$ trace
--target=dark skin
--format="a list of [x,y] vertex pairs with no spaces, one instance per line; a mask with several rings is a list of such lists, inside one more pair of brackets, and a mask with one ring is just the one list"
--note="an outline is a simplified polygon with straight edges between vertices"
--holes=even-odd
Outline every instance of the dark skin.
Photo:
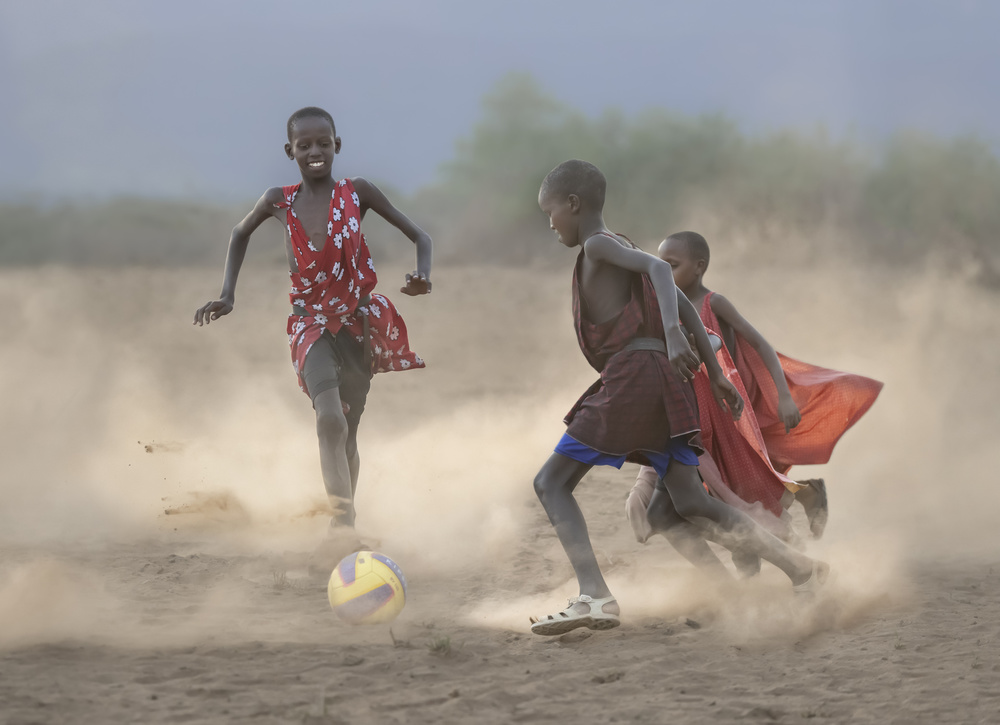
[[[588,208],[575,193],[562,199],[543,190],[539,196],[539,206],[547,215],[562,244],[570,248],[582,246],[584,252],[580,280],[586,318],[598,324],[619,314],[629,300],[633,273],[648,274],[660,304],[670,366],[685,380],[691,380],[704,358],[716,401],[738,418],[744,404],[716,361],[711,343],[696,311],[676,288],[668,265],[607,231],[600,209]],[[782,568],[795,583],[807,580],[812,572],[812,561],[761,530],[741,512],[708,497],[695,467],[672,462],[663,480],[669,495],[658,491],[650,505],[650,520],[654,526],[665,525],[672,528],[682,520],[700,529],[712,526],[714,535],[735,548],[750,548]],[[598,600],[611,596],[595,557],[584,517],[572,493],[591,466],[554,452],[535,478],[535,489],[573,567],[582,593]],[[711,553],[701,537],[691,537],[692,557]],[[693,336],[698,352],[692,351],[679,325],[679,316]],[[606,603],[604,611],[617,613],[617,602]],[[573,607],[583,614],[589,605],[579,602]]]
[[[778,415],[787,432],[796,427],[801,420],[801,415],[792,397],[775,349],[738,311],[728,299],[717,293],[712,296],[710,304],[722,327],[721,334],[731,355],[735,355],[736,335],[740,336],[757,351],[765,365],[778,391]],[[706,296],[712,291],[703,284],[703,276],[707,268],[706,260],[694,257],[684,241],[669,237],[661,243],[658,250],[658,256],[672,267],[676,285],[696,309],[700,309]]]
[[[293,202],[293,209],[309,238],[319,250],[326,241],[330,199],[337,181],[333,178],[333,163],[343,144],[326,118],[305,116],[294,123],[290,141],[283,146],[287,157],[298,165],[303,182]],[[360,463],[357,451],[356,430],[349,428],[338,388],[332,388],[317,395],[313,402],[316,411],[322,473],[336,523],[352,528],[354,519],[353,499],[356,488]],[[286,222],[286,210],[276,206],[284,200],[282,187],[274,187],[267,190],[247,216],[233,228],[229,246],[221,295],[196,310],[193,324],[200,326],[233,312],[236,284],[252,234],[269,218],[277,219],[285,230],[285,246],[290,272],[298,272]],[[396,208],[374,184],[358,176],[351,180],[358,195],[361,217],[370,209],[393,225],[415,244],[417,269],[406,276],[401,292],[413,296],[429,294],[431,290],[432,239],[427,234]]]
[[[710,307],[719,320],[724,341],[731,355],[735,356],[737,335],[742,338],[760,355],[776,387],[778,395],[777,412],[787,434],[801,422],[801,414],[792,397],[775,349],[751,323],[745,319],[732,302],[716,292],[710,299]],[[704,285],[703,280],[708,264],[706,260],[693,254],[686,242],[669,236],[658,248],[658,256],[671,265],[677,286],[697,309],[701,309],[704,299],[712,291]],[[822,478],[797,481],[802,486],[793,496],[805,508],[814,536],[821,537],[828,515],[825,483]]]

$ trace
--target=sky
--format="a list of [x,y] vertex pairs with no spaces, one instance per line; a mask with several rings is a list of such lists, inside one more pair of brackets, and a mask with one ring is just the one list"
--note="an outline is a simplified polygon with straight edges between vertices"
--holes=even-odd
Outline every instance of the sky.
[[299,106],[321,105],[333,113],[345,145],[337,166],[342,175],[363,175],[408,193],[434,181],[438,169],[481,116],[481,98],[510,71],[529,71],[552,96],[593,116],[612,106],[630,115],[655,106],[690,114],[722,112],[753,134],[784,128],[825,129],[833,135],[855,137],[875,147],[894,130],[912,129],[947,137],[974,133],[1000,148],[999,44],[1000,4],[986,0],[708,0],[701,2],[662,0],[509,0],[500,4],[457,0],[332,0],[286,3],[258,0],[86,0],[0,0],[0,200],[92,199],[124,194],[231,202],[256,198],[269,186],[298,181],[295,169],[283,154],[285,120]]

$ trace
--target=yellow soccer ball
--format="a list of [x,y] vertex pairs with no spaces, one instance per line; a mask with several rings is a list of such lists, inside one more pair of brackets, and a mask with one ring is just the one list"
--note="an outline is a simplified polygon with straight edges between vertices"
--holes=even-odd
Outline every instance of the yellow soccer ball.
[[342,620],[354,624],[375,624],[392,622],[404,607],[406,595],[406,580],[399,566],[385,555],[370,551],[360,551],[351,554],[341,560],[331,575],[328,586],[328,599],[333,610]]

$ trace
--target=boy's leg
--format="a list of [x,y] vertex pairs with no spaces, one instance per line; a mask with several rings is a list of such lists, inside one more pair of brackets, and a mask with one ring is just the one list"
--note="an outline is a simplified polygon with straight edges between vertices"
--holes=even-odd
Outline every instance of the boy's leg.
[[[355,515],[353,503],[353,480],[348,445],[355,437],[361,410],[355,410],[355,401],[350,388],[344,388],[348,401],[341,398],[341,386],[344,381],[344,361],[333,337],[325,331],[308,352],[303,368],[303,377],[312,398],[315,411],[321,470],[325,488],[333,511],[332,527],[353,527]],[[363,410],[363,398],[359,407]],[[345,401],[349,410],[345,413]]]
[[541,617],[532,617],[531,632],[541,635],[559,635],[579,627],[603,630],[618,626],[620,610],[617,602],[611,595],[595,557],[583,515],[573,495],[574,489],[592,465],[569,458],[559,453],[554,453],[539,472],[534,481],[535,490],[563,546],[577,576],[580,595],[570,599],[567,609]]
[[794,585],[803,584],[812,577],[815,561],[796,551],[759,526],[746,514],[708,495],[703,486],[696,467],[682,464],[675,460],[670,463],[662,482],[678,514],[688,521],[703,526],[711,531],[712,537],[731,551],[747,550],[774,564],[788,575]]
[[729,578],[729,572],[708,545],[705,536],[705,530],[681,517],[677,512],[670,497],[662,487],[657,486],[654,490],[646,511],[647,519],[654,532],[662,534],[681,555],[696,567],[703,569],[714,575]]
[[330,525],[353,527],[355,516],[353,501],[353,481],[348,452],[349,429],[347,419],[344,413],[339,388],[333,387],[321,392],[314,397],[317,431],[319,442],[321,471],[327,493],[333,512],[333,519]]
[[581,595],[586,594],[596,599],[610,596],[610,592],[601,572],[593,550],[585,520],[572,492],[592,466],[579,462],[554,452],[536,476],[533,487],[551,522],[570,561],[578,580]]

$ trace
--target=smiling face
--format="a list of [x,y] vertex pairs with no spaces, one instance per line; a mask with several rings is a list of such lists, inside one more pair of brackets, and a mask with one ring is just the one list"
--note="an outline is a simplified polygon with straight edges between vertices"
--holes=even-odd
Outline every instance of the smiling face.
[[685,241],[670,237],[663,241],[658,248],[658,256],[670,265],[673,272],[674,282],[678,289],[686,293],[691,290],[701,277],[705,269],[705,261],[701,259],[695,259]]
[[319,179],[331,175],[334,156],[340,151],[341,141],[328,121],[321,117],[311,116],[297,119],[292,127],[291,141],[285,145],[286,154],[298,164],[303,178]]
[[549,192],[543,187],[539,194],[538,202],[541,209],[549,218],[550,228],[556,231],[560,243],[568,247],[573,247],[579,245],[579,215],[580,205],[578,197],[572,194],[565,198],[561,198],[556,194]]

